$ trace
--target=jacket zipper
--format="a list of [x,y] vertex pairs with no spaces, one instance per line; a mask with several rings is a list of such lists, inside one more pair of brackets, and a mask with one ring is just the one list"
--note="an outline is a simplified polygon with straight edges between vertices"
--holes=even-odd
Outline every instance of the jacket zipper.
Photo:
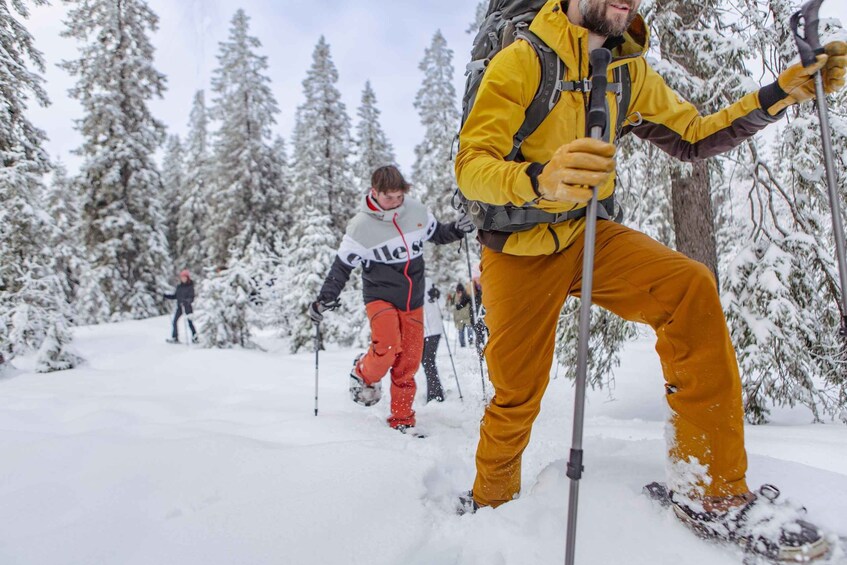
[[400,235],[407,253],[406,264],[404,270],[404,275],[408,282],[409,288],[407,296],[406,311],[410,312],[410,307],[412,292],[412,281],[408,274],[408,270],[410,265],[410,261],[411,251],[406,241],[403,233],[397,222],[397,214],[395,213],[392,218],[392,222]]

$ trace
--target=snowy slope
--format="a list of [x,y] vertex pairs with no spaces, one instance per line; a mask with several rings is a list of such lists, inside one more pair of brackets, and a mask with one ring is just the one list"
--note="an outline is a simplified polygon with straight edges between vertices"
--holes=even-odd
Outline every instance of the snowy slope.
[[[426,440],[408,437],[386,428],[387,401],[366,409],[349,401],[345,386],[354,351],[332,351],[321,354],[320,415],[314,416],[314,354],[287,355],[284,345],[268,337],[262,341],[268,352],[204,350],[164,344],[169,321],[157,319],[76,329],[77,346],[89,364],[76,370],[43,375],[31,373],[28,359],[15,361],[20,371],[0,380],[0,564],[372,564],[562,564],[568,485],[565,471],[572,417],[572,389],[564,377],[552,381],[523,462],[523,497],[500,508],[458,518],[452,514],[453,497],[472,484],[474,453],[482,407],[479,371],[469,349],[456,352],[465,403],[460,403],[443,344],[438,362],[449,396],[445,403],[418,407],[419,427],[431,434]],[[644,483],[664,477],[664,405],[661,374],[650,339],[631,344],[616,375],[615,401],[605,391],[591,393],[587,406],[585,475],[580,490],[578,564],[739,564],[737,552],[705,544],[639,494]],[[810,517],[841,536],[847,533],[847,428],[839,424],[809,425],[807,412],[778,412],[773,425],[747,428],[751,485],[770,482],[809,509]]]

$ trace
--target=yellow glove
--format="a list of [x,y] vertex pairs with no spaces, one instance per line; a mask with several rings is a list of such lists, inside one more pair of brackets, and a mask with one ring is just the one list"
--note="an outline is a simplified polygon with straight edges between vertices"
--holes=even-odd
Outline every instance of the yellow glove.
[[832,41],[825,46],[825,54],[818,55],[816,63],[808,67],[803,67],[801,62],[789,67],[778,76],[777,84],[786,95],[768,106],[767,110],[770,115],[775,115],[788,106],[815,98],[814,73],[820,70],[822,74],[823,84],[826,94],[832,93],[842,88],[845,84],[845,70],[847,66],[847,43],[840,41]]
[[555,152],[551,160],[544,166],[544,170],[537,176],[539,194],[542,199],[561,202],[582,203],[589,201],[592,196],[592,190],[588,187],[596,187],[606,182],[615,168],[615,145],[592,138],[580,138],[562,146]]

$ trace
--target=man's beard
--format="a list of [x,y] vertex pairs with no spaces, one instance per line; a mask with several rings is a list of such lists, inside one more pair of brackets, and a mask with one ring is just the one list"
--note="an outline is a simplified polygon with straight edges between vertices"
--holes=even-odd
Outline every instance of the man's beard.
[[619,17],[607,18],[606,14],[608,6],[608,0],[596,1],[598,0],[579,0],[579,8],[583,20],[581,25],[590,31],[605,37],[614,37],[623,35],[637,14],[631,3],[621,0],[620,3],[629,5],[630,11],[625,19]]

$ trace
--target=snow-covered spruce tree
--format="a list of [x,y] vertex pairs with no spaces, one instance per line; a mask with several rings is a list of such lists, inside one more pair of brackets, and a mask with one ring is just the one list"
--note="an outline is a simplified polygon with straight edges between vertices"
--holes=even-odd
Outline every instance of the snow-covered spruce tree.
[[[412,173],[413,191],[430,209],[440,222],[454,221],[458,215],[452,204],[456,183],[451,153],[461,117],[458,107],[458,98],[453,84],[454,72],[452,61],[453,53],[439,30],[434,36],[419,65],[424,77],[414,103],[425,131],[423,140],[414,148],[416,157]],[[444,288],[455,285],[457,278],[467,279],[467,267],[464,257],[455,245],[439,246],[429,245],[426,252],[428,270],[435,284]],[[472,261],[475,265],[479,260],[475,256]]]
[[[753,183],[749,200],[753,243],[743,249],[730,267],[724,301],[742,372],[745,410],[749,422],[766,423],[771,406],[807,406],[817,422],[825,416],[839,416],[847,422],[847,371],[844,340],[838,336],[841,314],[838,301],[840,293],[820,139],[819,124],[814,106],[808,103],[788,110],[789,118],[770,155],[754,154]],[[760,18],[755,42],[767,69],[775,75],[793,61],[796,50],[787,22],[795,6],[785,0],[770,0],[765,11],[749,9],[746,16]],[[847,146],[847,96],[843,92],[829,100],[833,147],[837,162],[843,171]],[[841,207],[847,194],[847,177],[838,176]]]
[[[46,136],[27,119],[26,114],[30,98],[44,107],[49,103],[39,73],[29,70],[30,64],[43,73],[44,65],[41,53],[35,48],[32,37],[19,19],[29,17],[27,3],[19,1],[8,2],[0,0],[0,96],[3,108],[0,124],[0,371],[18,354],[38,349],[48,335],[53,322],[64,323],[68,314],[67,296],[52,261],[50,245],[54,242],[56,227],[44,209],[45,189],[42,176],[50,170],[48,157],[42,146]],[[71,335],[66,331],[60,333],[65,341],[57,349],[57,355],[64,355]],[[34,0],[33,5],[45,4],[40,0]]]
[[82,105],[84,117],[76,122],[84,141],[77,152],[84,160],[75,182],[83,189],[82,202],[83,236],[88,266],[81,280],[77,309],[83,320],[94,322],[146,317],[164,312],[160,291],[169,261],[162,205],[162,183],[153,156],[163,139],[164,126],[149,113],[148,102],[154,97],[160,97],[165,87],[165,77],[153,67],[153,47],[147,34],[156,30],[158,19],[143,0],[72,0],[63,36],[82,42],[79,59],[62,62],[62,67],[78,80],[69,93]]
[[[737,37],[744,31],[726,15],[728,0],[706,0],[696,3],[680,0],[654,0],[648,13],[655,51],[661,56],[654,66],[672,88],[704,113],[714,112],[736,100],[758,86],[751,83],[745,63],[750,48]],[[705,264],[718,276],[719,272],[716,243],[717,220],[726,218],[716,208],[714,200],[722,194],[722,162],[717,159],[686,164],[664,157],[659,162],[660,167],[669,171],[676,249]]]
[[291,200],[295,213],[293,226],[295,237],[301,230],[297,223],[305,219],[302,212],[307,204],[311,204],[321,213],[328,217],[336,243],[340,241],[347,222],[360,205],[360,197],[354,181],[351,161],[352,145],[350,120],[337,87],[338,73],[330,55],[330,47],[322,36],[318,42],[313,53],[312,63],[302,84],[305,102],[297,108],[295,129],[292,141],[292,157],[293,192]]
[[[179,213],[185,193],[185,153],[183,145],[178,135],[169,135],[165,144],[165,151],[162,163],[161,175],[163,187],[163,200],[165,215],[165,232],[168,245],[172,257],[178,246],[178,229]],[[181,266],[170,264],[171,267],[181,268]]]
[[209,202],[212,196],[213,169],[208,142],[208,115],[205,105],[204,90],[198,90],[195,95],[189,119],[189,129],[185,144],[185,170],[182,199],[177,213],[176,224],[177,228],[175,251],[178,269],[188,268],[192,273],[203,274],[209,240],[206,234],[210,232],[215,220],[211,218]]
[[255,235],[264,246],[272,243],[273,234],[282,221],[279,209],[282,199],[276,176],[277,167],[271,144],[271,128],[279,111],[267,74],[267,57],[255,53],[262,45],[257,38],[249,35],[249,18],[240,8],[233,17],[228,40],[219,44],[218,67],[213,74],[212,89],[215,95],[211,116],[221,124],[214,137],[215,189],[210,216],[212,223],[209,246],[212,265],[226,265],[231,250],[242,253]]
[[53,166],[52,182],[48,185],[44,204],[47,214],[52,220],[53,227],[50,245],[50,257],[51,269],[58,277],[68,303],[73,303],[79,282],[79,277],[84,269],[84,262],[81,255],[82,243],[78,188],[68,177],[65,166],[60,162],[55,162]]
[[[594,306],[591,312],[587,371],[588,385],[595,389],[611,388],[613,381],[613,372],[620,364],[620,353],[626,342],[637,337],[637,326],[619,317],[604,309]],[[556,334],[556,362],[566,367],[565,376],[570,379],[576,379],[578,340],[578,323],[580,307],[580,299],[569,296],[560,315],[560,319]]]
[[69,327],[70,307],[65,298],[59,276],[49,272],[38,258],[34,261],[26,261],[22,266],[22,273],[17,280],[19,288],[11,304],[11,309],[4,312],[0,311],[0,322],[7,328],[8,345],[2,355],[8,360],[18,354],[34,351],[38,351],[36,366],[37,372],[48,372],[72,368],[81,362],[81,358],[73,352],[71,347],[72,335]]
[[268,239],[264,244],[268,251],[277,254],[282,247],[278,246],[287,238],[291,227],[291,217],[294,212],[291,201],[292,193],[292,177],[288,154],[287,144],[281,136],[276,135],[271,145],[271,152],[272,164],[269,177],[276,188],[275,193],[278,222],[273,228]]
[[[307,314],[308,307],[317,297],[326,275],[335,257],[337,236],[333,229],[326,213],[315,207],[307,204],[299,213],[301,219],[299,237],[289,239],[283,256],[285,263],[289,293],[285,299],[290,313],[290,345],[292,353],[313,346],[314,334],[314,326]],[[349,325],[348,314],[341,308],[325,314],[322,330],[324,340],[332,342],[337,340],[337,331],[341,325]],[[363,310],[360,303],[358,309]]]
[[479,1],[475,10],[475,15],[474,19],[466,30],[466,33],[476,36],[485,18],[489,3],[487,0]]
[[[307,304],[315,299],[321,283],[327,272],[348,222],[359,208],[363,196],[358,189],[353,170],[351,127],[349,118],[336,86],[338,73],[331,58],[329,46],[322,36],[314,49],[312,64],[303,83],[304,103],[298,107],[294,135],[292,141],[292,181],[290,242],[288,254],[303,258],[305,238],[315,239],[317,231],[328,238],[318,254],[329,253],[327,262],[303,259],[303,264],[294,263],[296,272],[293,277],[306,276],[300,269],[319,268],[307,276],[315,278],[318,282],[297,288],[297,299],[289,302],[294,322],[289,329],[292,333],[292,348],[298,349],[308,342],[309,322],[302,319]],[[325,338],[348,346],[356,340],[358,327],[364,318],[360,281],[351,280],[341,297],[342,306],[331,314],[334,320],[347,320],[334,326],[334,322],[327,318]],[[327,225],[320,229],[315,224],[319,221],[326,221]]]
[[361,104],[357,112],[359,119],[356,128],[356,159],[354,167],[355,175],[358,182],[359,191],[363,193],[369,189],[372,172],[379,167],[396,163],[393,148],[381,126],[379,119],[380,113],[377,107],[376,96],[368,80],[362,93]]
[[[265,257],[261,279],[261,289],[260,293],[261,307],[258,311],[257,324],[262,327],[268,327],[277,329],[280,336],[285,337],[289,336],[289,327],[294,315],[287,301],[291,290],[289,280],[290,273],[288,269],[286,238],[279,232],[271,248],[265,250]],[[271,249],[280,249],[280,254]]]
[[[287,145],[283,137],[278,135],[274,138],[272,149],[277,169],[276,173],[279,178],[279,182],[284,195],[284,200],[282,210],[284,217],[289,217],[290,207],[288,200],[291,195],[292,178]],[[278,229],[277,234],[280,234]]]
[[265,287],[265,278],[270,269],[267,264],[268,256],[266,249],[254,235],[242,254],[234,246],[229,253],[229,259],[226,268],[217,273],[209,272],[201,285],[198,295],[198,329],[201,344],[205,347],[218,348],[231,348],[235,347],[256,348],[256,344],[251,341],[251,326],[261,320],[259,310],[262,306],[261,294]]
[[669,247],[675,248],[673,218],[671,207],[670,158],[663,151],[649,143],[644,143],[633,135],[628,135],[619,141],[617,153],[617,185],[615,193],[616,206],[623,211],[623,223],[646,234]]
[[72,346],[72,334],[67,322],[69,316],[65,312],[58,315],[52,315],[48,324],[46,335],[38,351],[36,362],[36,372],[45,373],[73,368],[83,362],[83,358],[75,352]]

